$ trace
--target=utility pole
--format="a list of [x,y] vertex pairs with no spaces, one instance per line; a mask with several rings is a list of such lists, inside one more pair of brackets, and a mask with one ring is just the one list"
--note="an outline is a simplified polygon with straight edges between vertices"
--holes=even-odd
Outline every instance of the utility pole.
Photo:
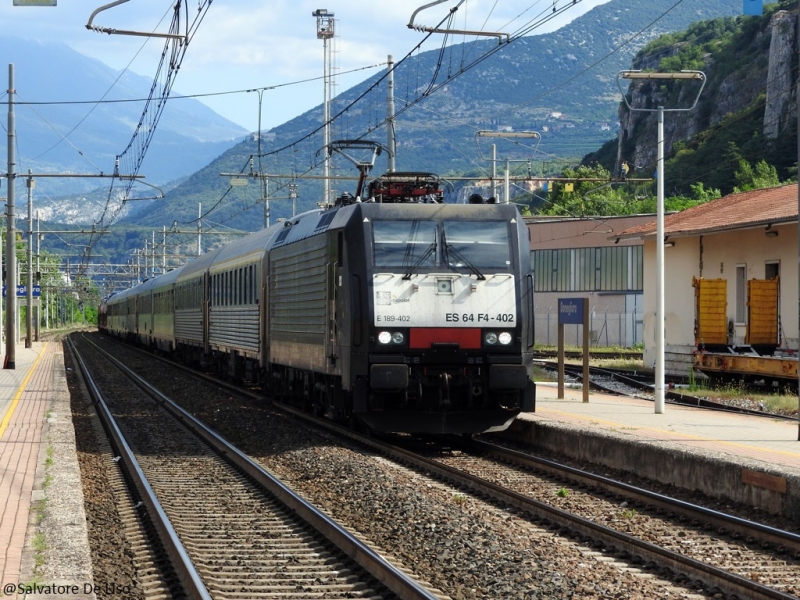
[[[538,132],[530,131],[509,132],[497,131],[481,130],[475,133],[475,137],[494,137],[510,139],[515,139],[532,138],[541,140],[541,136]],[[492,163],[491,180],[491,196],[496,198],[496,180],[497,176],[496,167],[497,162],[496,145],[492,143],[491,165]],[[504,187],[504,194],[503,203],[510,203],[510,160],[506,157],[505,162]],[[516,160],[515,162],[529,162]]]
[[32,191],[35,186],[35,180],[30,176],[31,170],[29,169],[29,175],[27,179],[28,201],[28,237],[27,260],[27,274],[26,297],[27,302],[26,319],[26,331],[25,348],[32,348],[32,339],[33,321],[32,317],[33,305],[33,272],[32,254],[33,238]]
[[199,257],[202,253],[202,203],[198,203],[198,213],[197,236],[197,256]]
[[388,55],[387,66],[388,72],[387,87],[388,91],[387,104],[387,141],[388,159],[387,172],[394,172],[396,169],[396,150],[395,127],[395,113],[394,90],[394,63],[392,55]]
[[[40,273],[40,223],[39,212],[37,209],[36,216],[36,258],[35,281],[39,285],[41,280]],[[40,326],[42,307],[44,300],[40,289],[40,296],[36,311],[35,330],[35,341],[40,341]]]
[[6,282],[6,318],[5,322],[6,336],[6,355],[4,360],[3,369],[15,369],[16,317],[16,265],[15,242],[16,237],[15,222],[15,151],[16,141],[15,137],[14,88],[14,65],[9,63],[8,112],[8,148],[7,152],[8,159],[7,182],[8,186],[7,199]]
[[[665,160],[664,153],[664,112],[690,112],[697,104],[706,82],[706,76],[702,71],[684,70],[677,72],[645,72],[637,70],[620,71],[617,77],[618,86],[629,111],[657,112],[657,166],[656,170],[657,184],[656,253],[656,269],[655,302],[656,308],[655,331],[656,355],[655,364],[656,378],[654,388],[654,404],[655,414],[663,414],[665,410],[665,323],[664,311],[665,300],[664,205]],[[692,105],[687,108],[676,108],[666,109],[660,105],[656,108],[644,108],[632,107],[619,82],[620,78],[631,80],[695,80],[700,82],[699,89]]]

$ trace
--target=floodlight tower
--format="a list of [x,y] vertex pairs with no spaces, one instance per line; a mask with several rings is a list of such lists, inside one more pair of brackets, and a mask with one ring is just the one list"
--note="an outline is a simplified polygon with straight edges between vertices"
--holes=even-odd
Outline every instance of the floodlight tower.
[[324,9],[317,9],[311,14],[317,19],[317,38],[323,40],[323,61],[324,65],[323,84],[323,98],[324,148],[323,176],[324,186],[324,202],[327,206],[330,202],[331,191],[330,178],[330,153],[328,149],[330,142],[330,92],[331,48],[329,42],[335,35],[335,23],[334,14]]

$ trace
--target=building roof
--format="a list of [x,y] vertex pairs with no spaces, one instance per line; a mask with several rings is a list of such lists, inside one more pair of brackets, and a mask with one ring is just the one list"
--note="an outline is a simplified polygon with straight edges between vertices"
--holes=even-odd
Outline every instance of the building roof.
[[[530,250],[537,250],[594,247],[602,247],[613,245],[623,231],[655,221],[655,215],[651,214],[637,215],[577,217],[535,215],[524,217],[530,233]],[[621,245],[641,245],[642,241],[634,237],[621,242]]]
[[[664,236],[690,236],[790,222],[796,222],[798,217],[798,184],[791,184],[781,186],[731,194],[715,200],[675,213],[665,215]],[[652,236],[656,234],[656,221],[647,224],[631,227],[612,237],[623,239]]]

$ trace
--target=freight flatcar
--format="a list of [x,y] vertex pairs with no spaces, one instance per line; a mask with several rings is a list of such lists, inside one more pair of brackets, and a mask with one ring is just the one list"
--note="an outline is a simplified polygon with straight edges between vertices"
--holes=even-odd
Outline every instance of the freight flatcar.
[[[439,178],[427,173],[392,173],[376,178],[354,196],[345,193],[332,207],[305,213],[248,236],[162,276],[107,299],[105,332],[167,351],[238,379],[260,383],[267,392],[333,418],[359,422],[377,431],[421,433],[476,433],[505,429],[520,411],[532,411],[535,404],[535,386],[530,377],[533,342],[533,287],[527,228],[514,205],[490,203],[475,195],[468,204],[444,204]],[[172,314],[172,320],[155,310],[155,293]]]
[[798,383],[798,362],[797,351],[782,348],[779,308],[780,279],[776,277],[768,279],[752,279],[746,281],[746,332],[743,340],[736,340],[734,333],[734,321],[727,311],[727,280],[694,278],[692,283],[695,290],[695,327],[696,349],[694,356],[694,369],[702,373],[714,382],[725,384],[740,382],[751,384],[762,382],[768,387],[790,388],[796,390]]

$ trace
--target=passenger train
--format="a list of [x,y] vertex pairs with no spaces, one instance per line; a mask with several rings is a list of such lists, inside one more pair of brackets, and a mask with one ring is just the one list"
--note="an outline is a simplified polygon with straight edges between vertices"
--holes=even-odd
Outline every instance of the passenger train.
[[528,230],[516,207],[473,196],[468,204],[445,204],[441,180],[430,173],[394,172],[372,179],[355,197],[345,193],[332,207],[303,213],[199,257],[181,267],[109,297],[100,308],[100,329],[107,334],[168,353],[186,362],[204,366],[234,379],[262,384],[266,394],[287,400],[320,414],[386,432],[471,434],[505,429],[520,411],[535,410],[535,387],[530,374],[533,343],[533,278],[530,266]]

